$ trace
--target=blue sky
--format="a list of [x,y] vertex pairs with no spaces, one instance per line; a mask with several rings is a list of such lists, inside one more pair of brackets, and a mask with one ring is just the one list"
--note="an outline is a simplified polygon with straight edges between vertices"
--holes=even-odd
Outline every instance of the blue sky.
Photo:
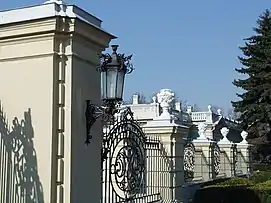
[[[207,108],[207,104],[213,104],[226,109],[231,106],[230,101],[236,99],[235,95],[238,90],[232,84],[233,79],[240,76],[233,70],[241,66],[236,57],[241,54],[238,47],[244,43],[242,39],[253,34],[252,28],[260,14],[270,6],[270,0],[260,0],[256,3],[252,0],[208,0],[204,1],[198,0],[185,1],[181,0],[139,0],[135,1],[119,0],[114,1],[88,0],[65,0],[69,3],[75,4],[103,20],[103,28],[119,37],[113,42],[120,45],[120,51],[129,54],[134,54],[133,63],[136,69],[132,74],[127,76],[125,91],[125,99],[129,98],[134,92],[141,92],[148,96],[158,91],[162,88],[169,88],[176,92],[179,98],[192,104],[196,103],[200,107]],[[43,3],[43,0],[1,0],[0,10]]]

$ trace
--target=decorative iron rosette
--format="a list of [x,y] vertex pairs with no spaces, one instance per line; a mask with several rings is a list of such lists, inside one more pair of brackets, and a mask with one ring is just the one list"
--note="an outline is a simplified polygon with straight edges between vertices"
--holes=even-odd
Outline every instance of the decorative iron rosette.
[[194,178],[195,166],[195,148],[193,144],[194,143],[187,143],[184,148],[184,173],[185,179],[189,179]]
[[220,149],[218,145],[216,144],[213,145],[213,146],[214,166],[214,171],[215,175],[218,175],[220,171]]

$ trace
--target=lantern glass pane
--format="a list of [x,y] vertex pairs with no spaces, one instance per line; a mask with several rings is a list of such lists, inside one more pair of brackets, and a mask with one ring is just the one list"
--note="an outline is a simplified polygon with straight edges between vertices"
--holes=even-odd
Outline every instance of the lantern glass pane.
[[106,83],[107,79],[106,75],[107,77],[107,72],[101,72],[101,97],[102,99],[106,99],[107,97],[107,87]]
[[118,72],[117,82],[116,97],[118,100],[122,101],[123,95],[124,83],[125,75],[125,71],[123,70]]
[[117,78],[118,74],[118,70],[116,69],[109,69],[107,70],[106,81],[106,99],[116,99]]

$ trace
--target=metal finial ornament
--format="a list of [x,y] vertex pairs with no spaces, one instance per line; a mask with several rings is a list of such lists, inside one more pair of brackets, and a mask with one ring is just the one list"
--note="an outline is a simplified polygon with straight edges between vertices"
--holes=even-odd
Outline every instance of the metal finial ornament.
[[111,45],[113,53],[116,53],[117,49],[118,49],[119,45]]
[[134,69],[133,65],[131,62],[132,56],[133,56],[132,54],[127,56],[124,54],[117,53],[117,48],[118,50],[119,45],[113,45],[111,46],[112,50],[112,54],[111,55],[107,53],[105,54],[103,54],[103,53],[99,55],[100,60],[100,64],[97,68],[98,71],[101,72],[105,72],[108,66],[115,65],[119,66],[118,67],[119,72],[120,71],[124,69],[125,70],[125,74],[130,74]]

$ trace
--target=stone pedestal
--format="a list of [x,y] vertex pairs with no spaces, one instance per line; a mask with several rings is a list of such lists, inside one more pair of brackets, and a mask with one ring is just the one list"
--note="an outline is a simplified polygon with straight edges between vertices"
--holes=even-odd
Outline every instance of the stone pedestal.
[[93,138],[89,147],[84,144],[86,131],[84,113],[86,106],[85,100],[89,99],[95,103],[100,104],[100,75],[96,70],[96,66],[99,62],[98,53],[102,52],[108,45],[113,36],[100,29],[101,24],[100,20],[75,6],[64,5],[58,0],[58,4],[52,3],[19,9],[0,12],[0,56],[1,72],[0,76],[1,128],[0,186],[1,188],[0,199],[5,199],[7,203],[19,202],[36,203],[40,202],[47,203],[95,203],[100,201],[101,193],[101,168],[100,159],[102,132],[99,121],[93,128]]
[[182,186],[184,182],[183,155],[185,138],[187,137],[188,133],[188,127],[178,124],[174,121],[167,119],[161,119],[161,118],[149,122],[143,126],[144,131],[148,137],[155,137],[159,139],[161,144],[160,149],[159,157],[154,158],[152,166],[148,166],[147,171],[148,174],[148,168],[155,167],[155,163],[158,159],[161,161],[157,170],[157,176],[156,180],[152,182],[152,187],[159,187],[159,192],[161,193],[162,199],[166,202],[181,202],[183,197],[182,192]]

